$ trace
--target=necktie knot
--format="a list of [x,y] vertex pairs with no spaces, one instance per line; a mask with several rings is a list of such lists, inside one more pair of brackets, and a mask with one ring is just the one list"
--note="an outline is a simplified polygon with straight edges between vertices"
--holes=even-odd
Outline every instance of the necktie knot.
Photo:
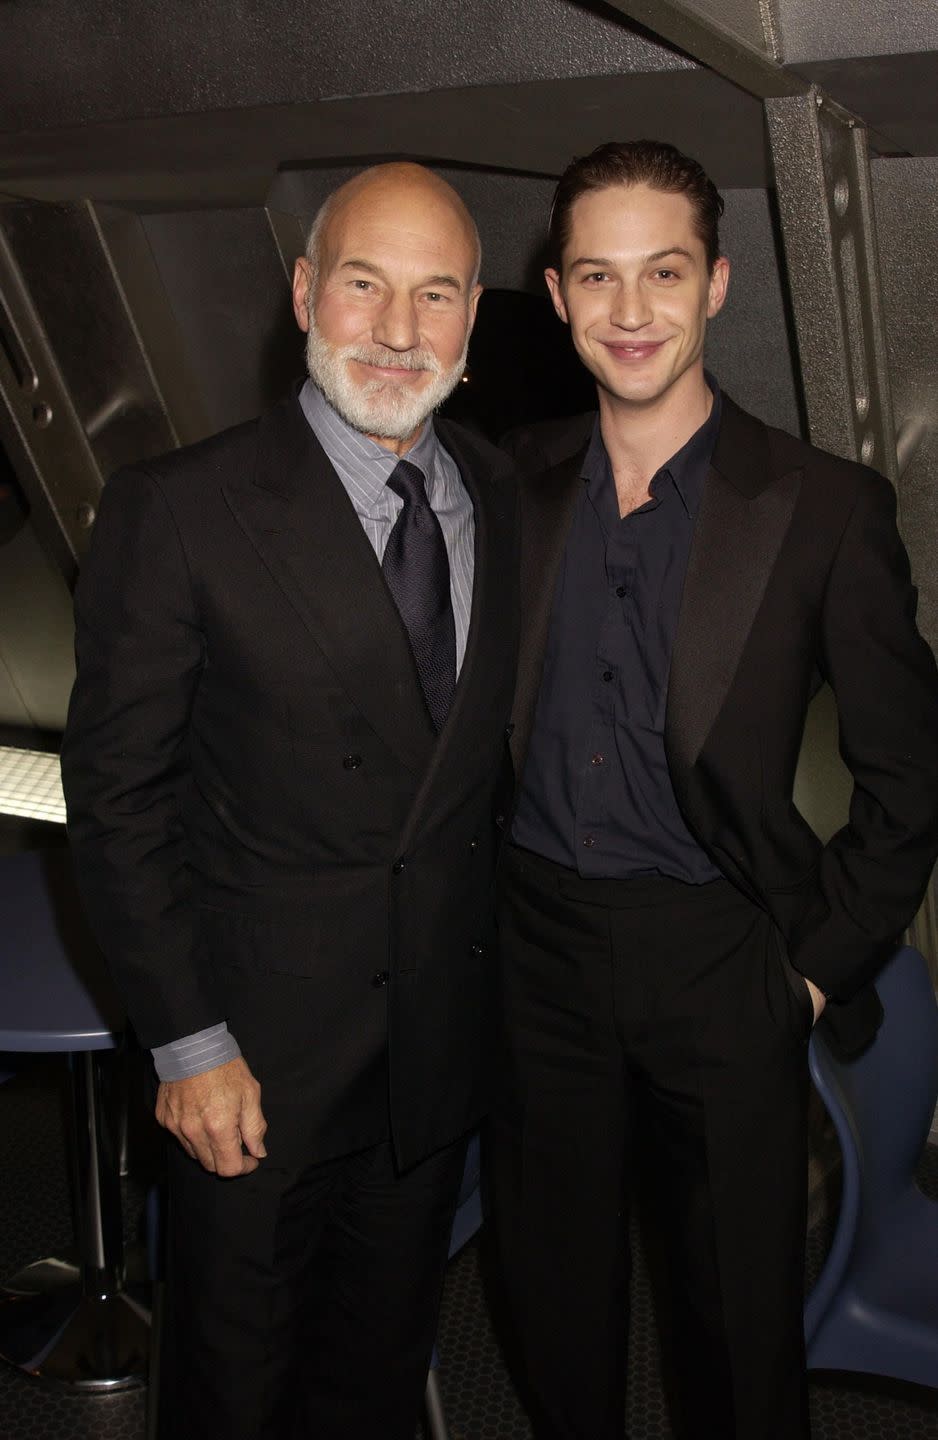
[[428,501],[424,476],[421,470],[414,464],[402,459],[397,464],[386,482],[388,487],[392,490],[406,503],[410,502],[415,505],[427,505]]

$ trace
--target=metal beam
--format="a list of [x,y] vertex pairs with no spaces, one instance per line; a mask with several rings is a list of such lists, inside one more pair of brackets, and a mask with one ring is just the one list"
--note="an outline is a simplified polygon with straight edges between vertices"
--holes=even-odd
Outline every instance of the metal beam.
[[781,68],[777,29],[772,8],[772,0],[607,0],[612,7],[760,99],[804,95],[809,89],[809,83],[796,74]]
[[62,205],[18,202],[0,205],[0,436],[30,504],[35,531],[69,582],[88,543],[101,488],[107,475],[124,462],[174,447],[178,440],[119,284],[95,207],[88,201]]
[[883,319],[866,130],[815,89],[807,96],[776,97],[765,102],[782,232],[811,441],[835,453],[872,465],[896,481],[898,468]]

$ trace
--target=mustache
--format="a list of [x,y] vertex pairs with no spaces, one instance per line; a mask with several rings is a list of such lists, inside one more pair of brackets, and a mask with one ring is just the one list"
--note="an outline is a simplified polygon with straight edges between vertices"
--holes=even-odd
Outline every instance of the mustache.
[[375,346],[352,345],[340,348],[338,353],[342,360],[354,360],[360,363],[380,367],[390,367],[413,371],[424,371],[440,375],[442,368],[440,362],[432,352],[418,348],[406,351],[397,351]]

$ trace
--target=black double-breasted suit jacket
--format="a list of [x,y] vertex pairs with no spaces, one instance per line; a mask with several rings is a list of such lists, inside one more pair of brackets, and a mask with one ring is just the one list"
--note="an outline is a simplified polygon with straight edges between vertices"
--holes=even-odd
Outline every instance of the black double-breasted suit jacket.
[[[686,823],[722,873],[772,915],[794,966],[834,999],[828,1021],[849,1049],[864,1043],[875,1027],[878,1003],[868,985],[920,902],[938,847],[938,678],[932,653],[915,628],[915,592],[896,524],[894,491],[883,477],[766,426],[724,397],[721,425],[695,527],[670,669],[665,736],[672,785]],[[511,446],[522,468],[522,626],[512,748],[516,773],[522,774],[540,680],[557,572],[581,483],[578,479],[594,416],[585,416],[516,434]],[[793,804],[793,783],[809,699],[826,678],[838,703],[841,753],[855,780],[849,822],[824,846]]]
[[311,1160],[346,1153],[392,1135],[399,1163],[407,1167],[474,1124],[486,1106],[493,958],[489,941],[491,879],[516,651],[516,496],[512,468],[501,453],[458,426],[436,422],[474,504],[475,580],[466,652],[448,721],[439,737],[433,733],[407,635],[355,510],[292,395],[259,420],[115,476],[106,487],[76,602],[78,675],[62,754],[70,836],[85,902],[142,1044],[155,1047],[225,1019],[262,1087],[271,1156]]

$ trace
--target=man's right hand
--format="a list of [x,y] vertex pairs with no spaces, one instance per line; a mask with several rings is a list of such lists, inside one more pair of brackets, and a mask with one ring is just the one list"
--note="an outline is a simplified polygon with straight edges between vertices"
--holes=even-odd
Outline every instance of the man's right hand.
[[205,1169],[226,1178],[252,1173],[266,1154],[264,1139],[267,1125],[260,1106],[260,1086],[241,1057],[185,1079],[161,1082],[155,1109],[157,1121],[178,1139],[188,1154],[199,1161]]

